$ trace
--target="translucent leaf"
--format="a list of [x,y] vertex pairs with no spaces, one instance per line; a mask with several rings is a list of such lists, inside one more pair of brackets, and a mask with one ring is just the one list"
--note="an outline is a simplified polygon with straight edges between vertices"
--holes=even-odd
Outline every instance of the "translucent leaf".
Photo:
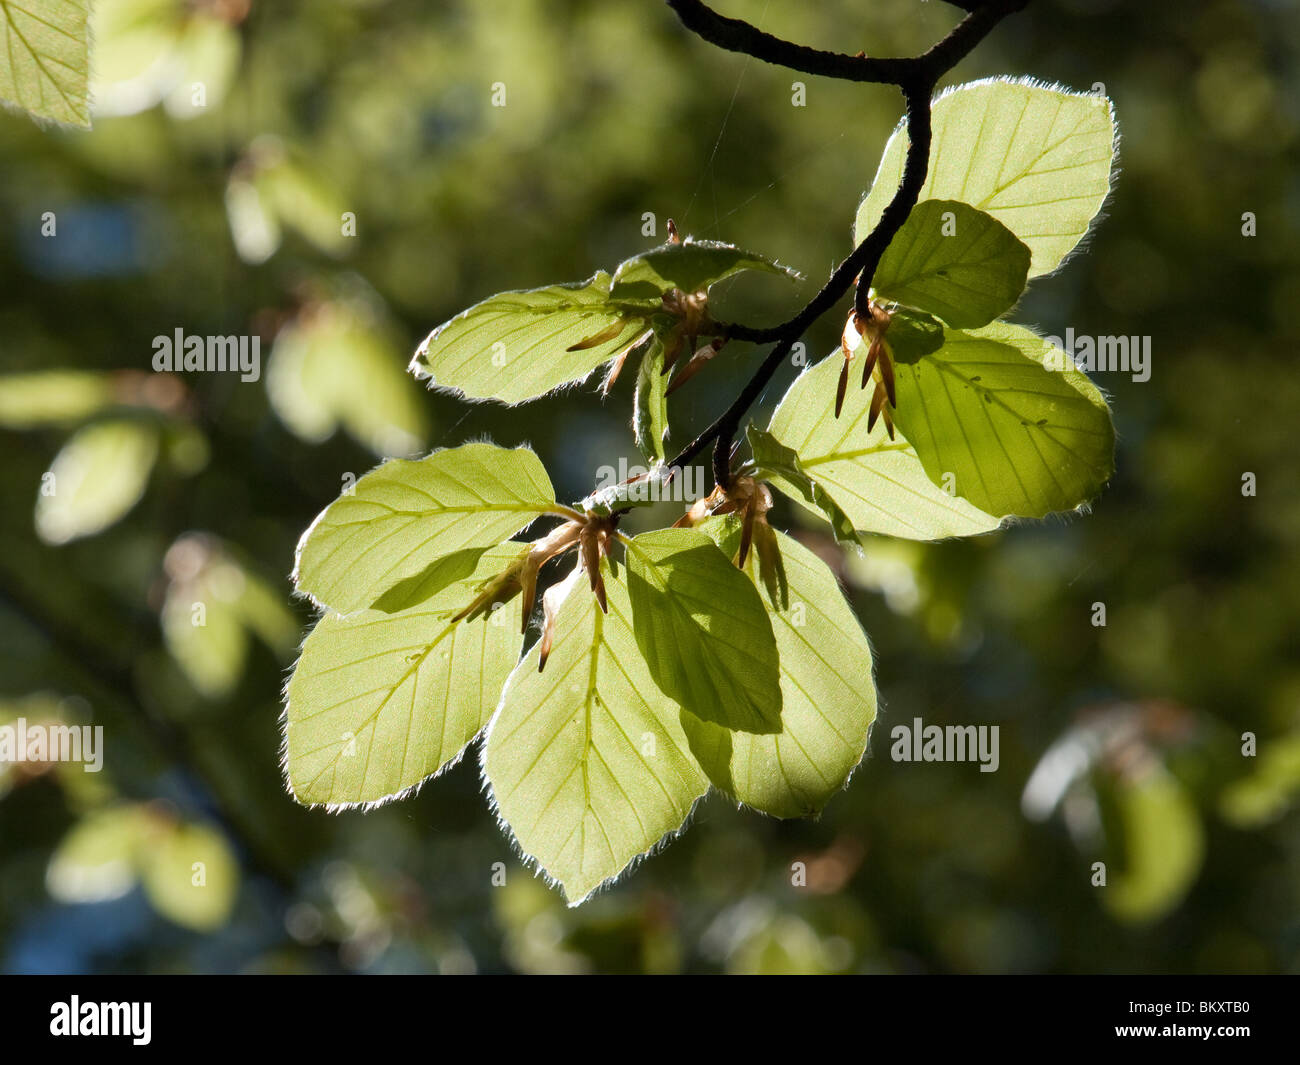
[[213,931],[226,923],[236,900],[239,882],[238,864],[224,837],[213,828],[197,823],[178,823],[168,829],[154,832],[137,857],[142,885],[150,902],[159,913],[181,926],[201,932]]
[[667,243],[642,255],[629,259],[619,266],[614,276],[610,296],[617,300],[633,300],[657,304],[663,294],[675,289],[688,293],[704,291],[721,280],[747,270],[757,270],[799,278],[797,272],[770,259],[723,243],[688,239],[681,243]]
[[163,635],[168,650],[197,690],[210,699],[221,698],[233,690],[242,675],[248,647],[248,640],[237,605],[214,594],[206,583],[169,590],[161,615]]
[[929,477],[939,484],[947,478],[957,494],[990,515],[1038,517],[1078,507],[1095,497],[1113,473],[1114,431],[1105,399],[1084,373],[1066,365],[1066,354],[1024,327],[995,322],[977,331],[947,330],[942,348],[912,363],[899,362],[896,368],[898,406],[893,419],[919,455]]
[[[770,434],[782,444],[796,452],[801,470],[826,492],[859,533],[870,532],[921,540],[973,535],[997,528],[999,519],[944,491],[931,480],[912,446],[903,437],[890,441],[882,421],[866,432],[870,389],[861,390],[851,380],[840,418],[836,420],[833,407],[843,358],[838,353],[805,371],[791,387],[771,419]],[[770,482],[797,502],[803,502],[805,492],[798,484],[773,475]]]
[[542,514],[557,511],[553,490],[539,458],[527,448],[507,449],[484,443],[473,443],[438,451],[421,460],[391,460],[366,475],[317,517],[298,545],[294,578],[298,588],[322,605],[344,614],[373,605],[384,591],[420,573],[443,556],[469,548],[495,546]]
[[[932,105],[933,139],[927,178],[919,198],[957,200],[994,216],[1030,248],[1030,278],[1053,271],[1082,239],[1108,195],[1115,141],[1115,126],[1110,100],[1099,95],[1074,93],[1025,81],[984,80],[957,87],[941,95]],[[905,121],[889,140],[871,189],[858,210],[854,231],[855,242],[860,242],[878,221],[900,182],[907,139]]]
[[1030,259],[1029,249],[1002,223],[969,205],[951,200],[927,200],[917,204],[881,259],[873,281],[874,290],[884,298],[933,313],[951,326],[979,327],[1009,311],[1024,291]]
[[88,814],[75,824],[58,845],[47,868],[46,883],[51,895],[59,901],[71,903],[101,902],[120,897],[130,891],[137,881],[136,860],[139,849],[149,829],[149,820],[143,808],[136,805],[121,804]]
[[1253,772],[1225,788],[1220,798],[1220,809],[1226,820],[1240,827],[1251,828],[1267,824],[1282,815],[1300,793],[1300,733],[1266,741],[1258,757],[1258,764]]
[[511,405],[534,399],[563,385],[579,381],[620,352],[646,329],[654,309],[628,310],[610,301],[610,275],[600,272],[585,283],[503,293],[475,305],[434,330],[419,347],[409,369],[435,387],[448,389],[470,398],[491,398]]
[[391,614],[372,609],[344,618],[332,613],[321,620],[308,637],[287,689],[286,764],[289,786],[298,802],[335,807],[393,799],[454,763],[495,710],[504,683],[518,660],[522,642],[518,610],[503,609],[458,622],[452,618],[474,598],[477,587],[505,569],[519,554],[518,545],[505,545],[483,552],[450,556],[440,568],[444,578],[452,576],[425,599]]
[[24,429],[65,424],[81,420],[113,403],[113,390],[109,377],[104,374],[81,371],[54,370],[0,376],[0,426],[15,429]]
[[[715,786],[743,803],[779,818],[802,817],[819,811],[844,784],[865,753],[877,703],[871,648],[832,571],[813,552],[774,529],[789,590],[784,603],[762,595],[775,635],[780,660],[781,726],[779,733],[759,735],[727,729],[683,715],[683,721],[692,749]],[[731,517],[710,519],[700,527],[729,557],[735,555],[741,536],[739,520]],[[744,570],[758,591],[764,589],[758,551],[749,552]]]
[[796,495],[822,515],[831,525],[836,541],[857,545],[859,541],[852,522],[821,484],[812,478],[803,468],[796,452],[777,441],[769,432],[759,429],[751,424],[747,431],[747,435],[759,479],[776,481],[787,494]]
[[89,73],[88,0],[0,0],[0,79],[0,99],[17,105],[36,117],[84,128],[90,127],[88,83]]
[[298,437],[313,443],[325,440],[341,427],[379,457],[408,457],[421,451],[429,427],[419,398],[402,371],[397,345],[390,343],[383,319],[360,301],[342,300],[316,305],[278,333],[267,370],[267,393],[278,416]]
[[709,783],[691,755],[679,719],[680,707],[659,691],[637,646],[628,589],[605,568],[608,614],[603,613],[583,582],[575,582],[556,615],[554,639],[544,671],[539,671],[536,645],[511,674],[497,712],[488,728],[484,749],[484,772],[495,809],[525,854],[562,887],[569,902],[575,905],[682,826],[696,800],[706,792]]
[[116,418],[88,425],[74,434],[56,456],[42,486],[35,508],[36,531],[45,543],[60,544],[96,533],[120,520],[138,501],[143,493],[158,453],[158,431],[152,424]]
[[627,546],[628,587],[636,619],[636,639],[658,688],[696,717],[747,732],[775,733],[781,730],[781,693],[778,683],[777,649],[771,625],[757,590],[710,539],[694,529],[665,529],[636,536]]
[[638,448],[652,465],[666,461],[665,440],[668,430],[667,390],[669,378],[664,373],[664,346],[657,336],[652,336],[640,361],[634,396],[633,430]]
[[1182,901],[1200,870],[1204,855],[1204,831],[1194,802],[1174,776],[1158,766],[1134,779],[1117,779],[1104,798],[1109,809],[1108,832],[1117,857],[1109,871],[1107,886],[1100,892],[1104,905],[1123,921],[1140,922],[1158,918]]

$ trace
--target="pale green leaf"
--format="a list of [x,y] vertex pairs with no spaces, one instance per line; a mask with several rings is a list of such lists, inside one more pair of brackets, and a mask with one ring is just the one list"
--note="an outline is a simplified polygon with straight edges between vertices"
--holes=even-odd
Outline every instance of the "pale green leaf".
[[150,821],[143,807],[133,804],[118,804],[90,813],[77,822],[60,841],[51,858],[46,873],[46,884],[51,895],[57,900],[70,903],[94,903],[118,898],[129,892],[137,882],[137,856],[149,830]]
[[858,545],[859,541],[852,522],[822,485],[805,472],[794,450],[780,443],[770,433],[751,424],[746,432],[756,468],[755,476],[763,480],[778,480],[783,491],[798,493],[804,503],[817,510],[830,524],[836,541]]
[[483,301],[435,329],[419,347],[409,367],[417,377],[430,379],[431,386],[452,390],[468,398],[491,398],[511,405],[534,399],[563,385],[582,380],[638,338],[658,308],[626,308],[610,301],[610,275],[600,272],[585,283],[503,293]]
[[482,442],[436,452],[420,460],[391,460],[366,475],[318,516],[298,544],[294,578],[298,588],[320,604],[344,614],[371,606],[386,590],[421,573],[439,558],[468,548],[493,546],[510,537],[541,514],[558,510],[551,485],[539,458],[527,448],[505,449]]
[[[903,437],[890,441],[881,420],[867,433],[868,406],[871,389],[858,389],[858,381],[851,379],[840,418],[835,418],[834,405],[842,357],[837,353],[804,372],[792,385],[774,415],[769,429],[773,437],[797,454],[801,470],[831,497],[859,533],[869,532],[920,540],[973,535],[997,528],[999,519],[944,491],[931,480],[912,446]],[[770,483],[800,503],[805,493],[799,485],[773,475]]]
[[181,823],[156,829],[138,855],[141,882],[149,901],[159,913],[181,926],[200,932],[211,932],[225,924],[235,904],[239,883],[239,865],[224,837],[214,828],[195,823]]
[[83,128],[90,128],[88,83],[89,73],[88,0],[0,0],[0,99],[20,107],[36,117]]
[[663,373],[665,353],[663,343],[652,333],[639,364],[634,396],[633,430],[638,448],[652,465],[666,461],[665,439],[669,428],[667,398],[668,376]]
[[947,477],[956,494],[991,515],[1037,517],[1078,507],[1095,497],[1114,471],[1114,431],[1105,399],[1084,373],[1066,364],[1066,354],[1022,326],[995,323],[975,331],[947,330],[944,345],[934,353],[896,367],[898,407],[894,415],[896,425],[912,444],[931,479],[942,484]]
[[[1115,145],[1114,117],[1110,101],[1101,95],[1075,93],[1026,81],[984,80],[954,88],[932,103],[933,135],[928,174],[919,198],[957,200],[990,214],[1010,229],[1031,250],[1030,278],[1053,271],[1084,236],[1108,196]],[[907,141],[905,121],[889,139],[871,189],[859,208],[854,229],[855,242],[861,242],[878,221],[900,182]]]
[[0,426],[15,429],[25,429],[61,425],[82,420],[112,404],[114,400],[113,388],[108,374],[84,371],[53,370],[0,376]]
[[677,289],[689,294],[708,290],[713,284],[743,271],[756,270],[798,278],[797,272],[770,259],[720,242],[688,240],[680,243],[668,243],[621,263],[614,276],[611,291],[613,299],[658,303],[662,295]]
[[[816,555],[789,537],[774,530],[788,586],[786,601],[774,603],[768,595],[762,598],[772,623],[780,659],[780,684],[783,700],[780,733],[759,735],[731,730],[684,715],[683,722],[693,750],[715,786],[745,804],[777,817],[800,817],[820,811],[841,787],[864,756],[877,705],[871,646],[831,571]],[[733,557],[740,542],[740,521],[732,517],[711,519],[699,527]],[[763,589],[759,553],[751,549],[744,570],[757,589]]]
[[399,353],[381,316],[362,301],[341,300],[314,306],[278,333],[267,368],[266,387],[273,409],[294,434],[311,443],[323,442],[342,426],[349,435],[380,457],[409,457],[422,451],[429,426],[418,394],[402,371]]
[[452,620],[474,597],[478,586],[504,570],[519,554],[518,545],[503,545],[484,552],[460,553],[440,562],[441,578],[428,584],[437,590],[422,600],[391,613],[371,609],[345,618],[333,613],[323,618],[309,635],[287,689],[286,763],[289,786],[299,802],[335,807],[377,802],[397,797],[455,762],[495,710],[503,685],[518,660],[522,642],[519,611],[502,608],[469,620]]
[[679,719],[681,708],[658,690],[638,647],[628,589],[605,565],[608,613],[604,615],[583,581],[573,581],[555,619],[555,637],[544,671],[539,672],[537,646],[521,661],[507,683],[500,707],[487,730],[483,759],[492,802],[524,853],[561,887],[574,905],[683,826],[695,801],[707,791],[708,781],[691,754]]
[[777,648],[770,623],[757,590],[709,538],[694,529],[664,529],[636,536],[627,546],[628,585],[636,619],[636,640],[659,689],[697,717],[746,732],[775,733],[781,729],[781,692],[778,685]]
[[1220,797],[1220,809],[1225,819],[1238,827],[1253,828],[1266,824],[1280,817],[1300,795],[1300,732],[1264,741],[1258,757],[1258,764],[1251,773],[1227,786]]
[[1007,227],[990,216],[956,200],[925,200],[915,207],[882,256],[872,283],[876,292],[887,299],[930,312],[954,327],[973,327],[983,325],[1010,310],[1025,289],[1030,257],[1029,249]]
[[1132,780],[1117,779],[1102,797],[1114,856],[1106,887],[1100,891],[1101,902],[1122,921],[1143,922],[1159,918],[1181,902],[1201,869],[1205,847],[1204,831],[1195,803],[1179,782],[1164,767],[1156,767]]
[[158,454],[159,438],[156,426],[142,421],[117,419],[95,422],[77,431],[57,454],[42,483],[35,510],[35,527],[41,539],[50,544],[60,544],[99,532],[121,519],[141,498]]

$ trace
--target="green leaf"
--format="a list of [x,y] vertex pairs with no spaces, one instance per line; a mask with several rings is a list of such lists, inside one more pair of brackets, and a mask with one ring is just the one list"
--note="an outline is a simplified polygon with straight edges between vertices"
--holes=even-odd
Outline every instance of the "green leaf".
[[583,582],[572,579],[555,619],[554,639],[544,672],[538,669],[539,648],[535,646],[512,673],[485,739],[483,765],[492,803],[523,852],[562,887],[570,904],[576,904],[683,826],[695,801],[707,791],[708,781],[691,754],[679,719],[681,708],[659,690],[638,648],[628,590],[604,562],[609,613],[604,615]]
[[79,421],[96,413],[115,402],[111,380],[107,374],[83,371],[53,370],[0,376],[0,426],[15,429],[28,429],[49,426],[57,426]]
[[391,460],[366,475],[317,517],[298,545],[294,577],[298,589],[319,603],[343,614],[371,606],[388,589],[419,574],[439,558],[467,548],[496,546],[542,514],[559,510],[548,477],[537,456],[527,448],[507,449],[484,443],[470,443],[457,448],[440,450],[418,461]]
[[575,508],[583,512],[607,516],[620,509],[651,506],[668,498],[669,484],[673,473],[667,466],[655,465],[641,476],[603,487],[591,493],[578,503]]
[[710,539],[694,529],[664,529],[636,536],[628,545],[627,560],[629,591],[636,619],[636,640],[659,689],[697,717],[748,732],[774,733],[781,729],[781,698],[775,637],[758,592]]
[[931,479],[941,484],[947,476],[958,495],[991,515],[1037,517],[1078,507],[1095,497],[1114,471],[1114,431],[1104,398],[1084,373],[1071,367],[1063,370],[1048,367],[1066,365],[1066,354],[1022,326],[994,323],[977,331],[948,330],[943,347],[913,363],[896,366],[898,406],[894,416],[896,425],[911,442]]
[[1277,819],[1287,810],[1300,792],[1300,732],[1267,741],[1259,755],[1257,767],[1249,774],[1226,787],[1220,797],[1220,811],[1226,820],[1241,828],[1256,828]]
[[436,566],[448,580],[423,600],[392,613],[371,609],[345,618],[333,613],[323,618],[308,637],[287,689],[286,763],[289,786],[298,802],[335,808],[395,799],[455,762],[494,712],[504,683],[518,660],[522,642],[518,612],[503,609],[483,614],[473,620],[451,620],[473,598],[480,585],[500,573],[519,556],[519,545],[505,544],[483,552],[460,552]]
[[876,292],[887,299],[930,312],[955,327],[979,327],[1011,310],[1025,288],[1030,259],[1029,249],[1002,223],[969,205],[951,200],[927,200],[917,204],[882,256],[872,283]]
[[[865,753],[877,703],[871,647],[831,570],[816,555],[789,537],[773,529],[788,583],[787,602],[774,604],[769,597],[762,597],[775,634],[780,660],[780,685],[783,701],[780,733],[760,735],[731,730],[684,715],[682,720],[694,752],[715,786],[743,803],[779,818],[800,817],[818,812],[844,784]],[[716,541],[727,556],[734,556],[740,542],[740,521],[731,517],[710,519],[699,528]],[[750,551],[744,571],[758,590],[763,587],[758,551]]]
[[782,444],[768,432],[750,424],[747,434],[759,478],[778,481],[783,491],[789,494],[797,493],[806,504],[820,512],[830,522],[836,541],[857,545],[859,541],[852,522],[826,490],[804,470],[795,451]]
[[[1029,247],[1031,253],[1030,278],[1053,271],[1083,237],[1108,196],[1115,145],[1115,124],[1110,100],[1097,94],[1079,94],[1026,81],[984,80],[957,87],[940,96],[932,105],[933,136],[928,175],[919,198],[957,200],[995,217]],[[905,121],[896,129],[886,147],[876,177],[856,216],[854,240],[859,244],[878,221],[901,180],[907,137]]]
[[652,334],[639,365],[634,397],[633,429],[638,448],[652,465],[666,461],[665,439],[669,429],[667,399],[668,376],[663,372],[665,348],[657,335]]
[[47,888],[56,900],[71,903],[89,903],[106,901],[126,895],[137,883],[137,858],[141,844],[149,829],[149,818],[143,806],[124,803],[93,811],[77,822],[62,839],[51,857],[46,873]]
[[422,452],[429,425],[418,395],[402,372],[397,349],[383,316],[363,300],[343,300],[315,305],[278,333],[267,368],[266,387],[274,411],[293,433],[309,443],[321,443],[341,428],[379,457],[409,457]]
[[211,932],[226,923],[235,904],[239,882],[238,864],[224,837],[214,828],[194,823],[181,823],[155,833],[138,855],[142,885],[150,902],[159,913],[181,926],[202,932]]
[[[900,307],[891,312],[891,319],[885,339],[895,362],[914,362],[923,356],[939,349],[943,345],[944,331],[942,323],[932,316],[923,312]],[[865,355],[865,349],[858,352],[859,357]]]
[[534,399],[563,385],[582,380],[637,339],[659,307],[630,309],[610,301],[610,275],[600,272],[585,283],[503,293],[475,305],[434,330],[419,347],[409,367],[417,377],[430,379],[431,386],[452,390],[468,398],[491,398],[511,405]]
[[0,87],[0,99],[20,107],[35,117],[83,128],[90,128],[88,81],[89,73],[88,0],[0,0]]
[[1174,908],[1186,896],[1201,868],[1205,849],[1204,830],[1194,802],[1176,778],[1162,767],[1157,766],[1134,780],[1115,779],[1100,797],[1112,855],[1112,866],[1108,883],[1101,893],[1102,903],[1121,920],[1137,923],[1156,919]]
[[102,531],[122,518],[141,499],[158,454],[159,438],[156,426],[142,421],[114,419],[93,423],[77,431],[57,454],[44,481],[36,503],[35,522],[38,535],[47,543],[61,544]]
[[[997,528],[999,519],[944,491],[931,480],[912,446],[903,437],[890,441],[881,420],[867,433],[870,388],[860,390],[852,379],[838,420],[833,411],[842,357],[837,353],[804,372],[791,387],[771,419],[771,436],[797,454],[800,468],[836,503],[859,533],[869,532],[920,540],[973,535]],[[804,490],[796,483],[774,475],[770,482],[797,502],[803,502]]]
[[688,240],[680,243],[667,243],[642,255],[629,259],[619,266],[614,276],[610,296],[616,300],[628,300],[657,304],[663,294],[678,289],[689,294],[707,290],[719,281],[744,271],[755,270],[779,274],[796,279],[800,276],[797,272],[770,259],[720,242]]

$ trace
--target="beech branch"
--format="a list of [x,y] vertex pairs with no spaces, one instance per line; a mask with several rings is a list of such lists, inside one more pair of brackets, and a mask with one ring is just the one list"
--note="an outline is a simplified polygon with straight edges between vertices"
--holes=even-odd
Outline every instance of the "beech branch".
[[780,325],[758,329],[738,323],[726,327],[727,338],[775,344],[735,400],[716,420],[669,462],[670,468],[683,465],[712,443],[714,481],[724,489],[729,485],[731,452],[742,419],[805,330],[837,303],[856,284],[855,306],[859,314],[866,314],[868,294],[880,258],[916,204],[927,175],[931,141],[931,98],[939,79],[968,54],[1004,17],[1025,7],[1029,0],[947,0],[969,14],[945,37],[920,56],[905,58],[879,58],[822,51],[774,37],[743,21],[723,16],[698,0],[666,0],[686,28],[716,46],[803,73],[859,82],[896,85],[904,95],[909,143],[900,185],[874,228],[832,274],[821,290],[795,315]]

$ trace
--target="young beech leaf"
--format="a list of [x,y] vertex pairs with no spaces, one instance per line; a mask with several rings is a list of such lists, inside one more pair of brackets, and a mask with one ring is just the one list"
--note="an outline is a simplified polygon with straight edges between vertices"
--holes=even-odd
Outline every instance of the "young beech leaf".
[[668,243],[626,261],[619,266],[614,276],[610,294],[612,299],[657,302],[663,294],[675,289],[688,293],[706,291],[714,284],[742,271],[757,270],[784,275],[796,279],[800,276],[797,272],[768,258],[724,243],[688,239],[680,243]]
[[1030,260],[1030,250],[1002,223],[969,205],[951,200],[927,200],[918,204],[890,243],[875,272],[873,288],[881,297],[933,313],[951,326],[979,327],[1009,311],[1024,291]]
[[543,513],[559,511],[551,485],[538,457],[527,448],[505,449],[482,442],[435,452],[421,460],[391,460],[366,475],[317,517],[298,544],[294,579],[299,590],[333,611],[348,613],[374,605],[384,592],[420,574],[444,555],[470,548],[485,548],[502,542]]
[[667,390],[669,379],[664,373],[664,346],[656,334],[649,343],[639,365],[634,397],[633,429],[637,446],[652,465],[665,462],[666,454],[664,443],[668,430]]
[[636,621],[636,639],[658,688],[695,716],[746,732],[773,733],[781,730],[781,693],[778,683],[777,649],[771,623],[756,589],[709,538],[692,529],[664,529],[634,537],[627,549],[628,586]]
[[[793,384],[772,417],[770,435],[797,454],[800,469],[826,492],[859,533],[871,532],[920,540],[972,535],[995,529],[1000,520],[951,495],[931,480],[911,444],[900,434],[896,440],[889,440],[882,420],[867,432],[871,389],[848,388],[840,418],[835,417],[834,404],[843,358],[838,351],[803,373]],[[803,505],[805,493],[798,483],[774,474],[770,483]]]
[[[818,812],[844,784],[865,753],[877,703],[871,647],[831,570],[813,553],[789,537],[773,530],[786,575],[787,589],[784,603],[763,595],[779,651],[783,708],[779,733],[757,735],[729,729],[683,714],[683,724],[695,755],[715,786],[743,803],[776,817],[799,817]],[[739,520],[728,517],[710,519],[698,528],[718,543],[725,555],[734,556],[741,534]],[[758,589],[764,587],[759,556],[751,551],[744,572]]]
[[147,421],[122,418],[100,420],[78,429],[57,454],[48,473],[55,491],[38,495],[34,515],[37,534],[45,543],[60,544],[100,532],[120,520],[138,502],[144,492],[159,453],[159,432],[156,425]]
[[1078,507],[1097,495],[1114,470],[1114,430],[1104,397],[1081,370],[1047,368],[1064,364],[1065,354],[1024,327],[997,322],[975,331],[947,330],[943,347],[913,363],[898,365],[896,424],[913,446],[931,480],[942,484],[946,477],[957,495],[991,515],[1036,517]]
[[522,851],[562,888],[568,901],[575,905],[682,826],[696,800],[706,792],[709,782],[691,755],[680,721],[681,708],[659,690],[637,646],[628,588],[604,560],[608,613],[603,613],[583,580],[573,581],[554,618],[553,636],[544,672],[538,669],[539,648],[535,646],[511,674],[484,743],[483,766],[492,804]]
[[817,510],[831,525],[836,541],[858,545],[859,541],[852,522],[825,489],[803,469],[797,453],[779,442],[769,432],[759,429],[751,424],[746,432],[757,470],[756,477],[763,479],[779,479],[779,484],[786,493],[796,492],[802,497],[802,501]]
[[611,303],[609,274],[601,272],[582,283],[503,293],[481,302],[433,330],[417,350],[409,369],[418,377],[430,379],[431,386],[449,389],[469,398],[488,398],[512,405],[534,399],[561,386],[584,379],[598,367],[612,359],[644,332],[651,317],[661,308],[657,297],[650,307]]
[[503,607],[471,619],[453,620],[484,583],[509,566],[519,554],[518,544],[505,544],[477,554],[466,573],[463,556],[448,572],[459,575],[424,600],[391,613],[370,609],[347,617],[326,615],[307,638],[287,689],[286,766],[289,787],[298,802],[338,807],[393,799],[455,762],[493,713],[506,679],[518,660],[522,642],[517,608]]
[[[1053,271],[1084,236],[1108,195],[1115,147],[1115,124],[1110,100],[1097,94],[1080,94],[1031,82],[988,79],[960,86],[943,93],[932,105],[933,136],[928,175],[919,198],[957,200],[995,217],[1031,249],[1030,278]],[[908,140],[905,120],[891,135],[870,191],[860,206],[853,231],[858,244],[876,224],[899,184]]]
[[84,128],[90,128],[89,88],[89,0],[0,0],[0,80],[0,99],[19,106],[35,117]]

